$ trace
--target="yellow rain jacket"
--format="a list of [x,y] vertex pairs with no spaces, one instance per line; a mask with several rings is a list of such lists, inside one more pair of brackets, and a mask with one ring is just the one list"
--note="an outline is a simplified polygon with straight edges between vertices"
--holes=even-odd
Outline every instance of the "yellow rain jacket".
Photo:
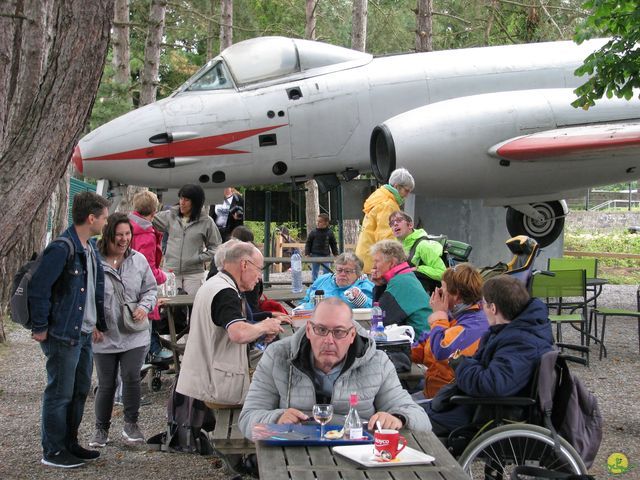
[[389,225],[389,217],[391,213],[400,210],[400,206],[402,199],[395,188],[389,185],[383,185],[370,195],[365,202],[363,210],[365,214],[362,225],[362,229],[359,236],[355,253],[364,263],[364,272],[369,274],[372,267],[372,258],[370,254],[370,247],[374,244],[381,240],[390,239],[395,238]]

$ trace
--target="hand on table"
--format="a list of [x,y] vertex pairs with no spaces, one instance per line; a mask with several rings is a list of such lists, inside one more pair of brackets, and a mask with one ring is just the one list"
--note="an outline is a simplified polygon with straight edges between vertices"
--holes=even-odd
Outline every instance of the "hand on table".
[[287,314],[285,314],[281,312],[271,312],[272,318],[277,318],[281,323],[285,323],[290,324],[292,323],[291,317]]
[[296,424],[300,423],[309,419],[307,415],[301,411],[293,408],[288,408],[290,409],[285,410],[278,420],[276,424]]
[[385,412],[377,412],[369,419],[368,424],[368,428],[371,432],[377,428],[376,422],[380,422],[381,428],[386,429],[400,430],[403,426],[402,421],[389,413]]

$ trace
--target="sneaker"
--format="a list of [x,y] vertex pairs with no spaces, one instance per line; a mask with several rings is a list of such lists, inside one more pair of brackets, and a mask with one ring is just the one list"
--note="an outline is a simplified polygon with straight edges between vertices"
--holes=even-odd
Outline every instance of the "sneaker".
[[86,463],[65,450],[62,450],[54,454],[48,455],[44,455],[41,461],[42,464],[54,467],[63,468],[75,468],[83,466]]
[[108,430],[101,428],[97,428],[92,439],[89,443],[89,447],[105,447],[109,441],[108,436]]
[[141,431],[137,424],[138,423],[125,423],[122,433],[126,440],[133,443],[144,443],[144,436]]
[[93,450],[89,450],[84,448],[77,443],[70,446],[68,450],[73,455],[78,458],[82,460],[93,460],[97,459],[100,455],[99,451]]

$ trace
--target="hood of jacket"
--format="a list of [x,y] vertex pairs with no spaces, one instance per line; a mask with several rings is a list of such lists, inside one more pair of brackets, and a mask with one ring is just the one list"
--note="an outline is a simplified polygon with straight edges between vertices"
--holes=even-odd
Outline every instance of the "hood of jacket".
[[516,328],[529,333],[545,344],[554,342],[549,320],[549,315],[547,306],[539,299],[533,298],[519,315],[509,323],[506,327]]
[[398,208],[399,210],[399,205],[397,200],[394,194],[384,186],[382,186],[372,193],[366,200],[364,204],[363,210],[365,214],[368,214],[371,210],[380,205],[392,201],[398,204]]

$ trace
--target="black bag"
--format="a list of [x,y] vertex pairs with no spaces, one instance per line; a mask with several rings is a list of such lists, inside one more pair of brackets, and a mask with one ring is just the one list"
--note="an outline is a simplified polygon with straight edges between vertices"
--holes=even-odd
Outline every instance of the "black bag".
[[[32,322],[30,316],[28,301],[29,284],[32,277],[42,261],[44,251],[36,257],[35,252],[30,261],[21,266],[13,278],[11,293],[10,306],[11,317],[12,321],[21,325],[25,328],[30,330],[32,327]],[[73,243],[68,237],[56,237],[49,245],[55,242],[61,242],[67,245],[68,249],[67,261],[65,268],[73,261],[75,254],[75,248]],[[51,294],[55,293],[55,287]]]
[[452,382],[441,387],[434,397],[431,402],[431,408],[433,411],[438,413],[447,411],[454,407],[450,400],[454,395],[466,395],[457,385],[455,378]]
[[559,434],[572,445],[584,462],[587,468],[591,468],[602,440],[602,419],[596,398],[584,385],[581,381],[570,372],[566,361],[556,350],[546,354],[542,357],[538,382],[538,399],[543,412],[545,425],[552,433],[554,437]]
[[531,480],[535,479],[538,480],[542,479],[559,480],[595,480],[595,477],[588,475],[551,471],[543,468],[522,465],[514,468],[510,477],[511,480]]
[[206,432],[211,431],[215,428],[215,419],[211,410],[201,401],[181,394],[176,391],[178,376],[176,376],[167,405],[167,430],[148,439],[147,444],[156,446],[157,450],[169,452],[196,453],[202,455],[210,455],[214,453]]
[[385,352],[395,367],[397,373],[409,372],[411,369],[411,343],[407,341],[405,342],[384,342],[376,343],[376,347],[377,349]]

